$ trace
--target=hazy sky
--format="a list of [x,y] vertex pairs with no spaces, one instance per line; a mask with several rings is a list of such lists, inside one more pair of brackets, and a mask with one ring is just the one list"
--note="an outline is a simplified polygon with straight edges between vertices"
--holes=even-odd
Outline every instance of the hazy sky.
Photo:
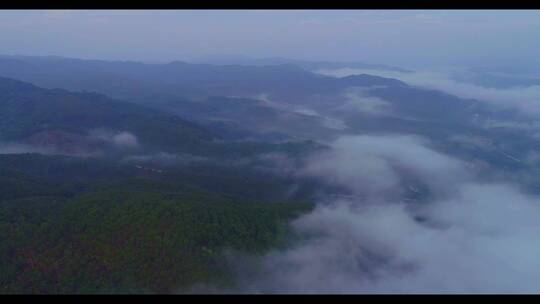
[[0,54],[54,55],[85,58],[160,61],[180,60],[207,54],[240,54],[258,57],[278,56],[283,57],[345,61],[361,61],[409,67],[436,65],[525,65],[540,63],[537,53],[540,48],[540,11],[505,11],[501,10],[481,11],[375,10],[220,10],[178,11],[174,10],[90,11],[25,11],[8,10],[0,12]]

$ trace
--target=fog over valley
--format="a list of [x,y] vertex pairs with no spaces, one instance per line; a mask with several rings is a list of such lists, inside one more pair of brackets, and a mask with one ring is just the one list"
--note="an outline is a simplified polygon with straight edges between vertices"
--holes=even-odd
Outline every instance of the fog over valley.
[[[0,11],[0,114],[0,277],[0,294],[215,294],[434,294],[539,293],[540,220],[540,64],[536,55],[540,25],[537,11],[394,11],[390,10],[314,11],[225,10],[195,11],[50,11]],[[76,33],[85,30],[88,42]]]

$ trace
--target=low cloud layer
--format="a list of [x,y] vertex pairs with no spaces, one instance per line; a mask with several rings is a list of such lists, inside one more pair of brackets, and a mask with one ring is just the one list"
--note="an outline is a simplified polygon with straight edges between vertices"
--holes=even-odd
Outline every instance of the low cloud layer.
[[38,147],[33,146],[24,144],[16,143],[0,143],[0,154],[20,154],[33,153],[51,155],[56,154],[58,153],[54,149]]
[[[347,130],[348,128],[347,124],[342,120],[336,117],[330,117],[330,116],[321,114],[321,111],[318,111],[305,105],[301,105],[288,103],[283,101],[274,101],[269,98],[269,94],[262,93],[252,97],[253,98],[261,101],[263,105],[280,111],[294,113],[299,115],[315,117],[319,118],[323,127],[334,130],[339,131]],[[360,91],[355,91],[353,87],[352,89],[346,92],[351,94],[350,98],[356,97],[356,93],[360,93]],[[349,96],[345,96],[345,98],[349,98]],[[359,109],[355,108],[354,110],[356,111]]]
[[139,147],[139,143],[137,137],[133,134],[127,131],[115,132],[109,130],[101,129],[97,129],[89,131],[89,136],[92,138],[98,139],[112,144],[120,148],[135,148]]
[[134,149],[140,147],[137,137],[131,133],[126,131],[114,131],[103,129],[89,130],[88,135],[82,135],[64,132],[42,132],[34,135],[33,139],[22,142],[8,142],[0,143],[0,154],[19,154],[32,153],[48,155],[63,155],[83,157],[90,157],[103,156],[105,152],[104,149],[111,147],[124,150],[129,149]]
[[[351,192],[363,195],[363,199],[338,199],[326,204],[321,204],[312,212],[293,222],[293,228],[303,239],[287,250],[273,252],[265,256],[261,273],[255,278],[251,277],[243,283],[247,292],[366,293],[490,293],[496,292],[531,293],[540,291],[537,283],[540,278],[540,243],[537,236],[540,232],[540,199],[524,192],[516,185],[484,182],[463,162],[435,151],[425,139],[407,136],[347,136],[335,142],[332,150],[313,158],[303,172],[347,187]],[[426,184],[434,195],[428,202],[403,203],[397,199],[409,180],[416,179]]]
[[391,104],[383,99],[377,97],[369,96],[364,88],[349,88],[344,94],[345,99],[345,103],[340,107],[341,110],[350,111],[356,111],[368,114],[380,115],[385,114],[389,114],[391,111]]
[[83,148],[79,148],[63,149],[62,147],[48,146],[40,146],[23,143],[15,142],[7,142],[5,143],[0,143],[0,154],[31,154],[54,155],[74,156],[79,157],[90,157],[99,156],[100,153],[93,151],[88,150],[88,151]]
[[455,159],[429,149],[427,140],[416,136],[344,136],[333,143],[333,149],[329,152],[313,157],[307,167],[302,170],[304,174],[319,176],[327,180],[347,187],[357,194],[368,194],[374,197],[378,197],[400,189],[405,185],[407,179],[421,180],[441,193],[458,180],[468,179],[468,172],[464,170],[464,164]]
[[502,109],[513,109],[517,110],[522,114],[532,117],[539,117],[540,115],[540,86],[535,85],[533,86],[503,88],[490,88],[468,83],[456,81],[448,74],[442,72],[426,71],[421,71],[404,73],[395,71],[374,70],[343,68],[344,69],[324,70],[317,71],[321,74],[338,77],[343,77],[351,75],[366,74],[398,79],[405,82],[410,85],[439,90],[459,97],[475,99],[489,103]]

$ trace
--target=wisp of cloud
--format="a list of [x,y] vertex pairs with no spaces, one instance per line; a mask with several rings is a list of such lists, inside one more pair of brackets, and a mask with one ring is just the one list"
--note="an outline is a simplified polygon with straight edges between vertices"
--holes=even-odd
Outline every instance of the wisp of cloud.
[[[314,211],[295,220],[291,226],[303,239],[286,250],[277,250],[263,257],[261,274],[244,282],[244,290],[249,292],[310,293],[534,293],[540,290],[537,283],[540,278],[540,243],[537,236],[540,232],[540,199],[524,192],[512,184],[488,183],[479,179],[462,161],[442,154],[432,149],[425,139],[409,136],[346,136],[335,142],[332,150],[312,158],[303,173],[323,178],[346,187],[354,193],[364,194],[363,199],[338,199],[326,204],[319,204]],[[434,194],[434,199],[426,203],[404,203],[397,200],[411,175],[423,181]]]

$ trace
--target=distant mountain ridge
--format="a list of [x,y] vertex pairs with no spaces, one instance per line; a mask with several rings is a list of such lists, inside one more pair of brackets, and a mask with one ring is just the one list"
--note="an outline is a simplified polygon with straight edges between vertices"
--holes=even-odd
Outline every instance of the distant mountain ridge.
[[236,64],[243,65],[276,65],[289,64],[298,66],[308,70],[313,71],[320,69],[334,69],[345,68],[368,69],[402,72],[406,73],[412,71],[403,68],[379,64],[372,64],[361,62],[322,61],[318,60],[302,60],[279,57],[259,58],[253,58],[246,56],[236,55],[232,55],[228,56],[205,56],[193,59],[188,62],[226,65]]
[[[84,155],[102,151],[106,155],[121,153],[159,153],[187,154],[213,158],[242,158],[262,153],[277,152],[294,153],[312,148],[312,144],[308,141],[274,144],[260,141],[238,142],[227,140],[212,126],[205,126],[180,117],[166,110],[161,111],[148,107],[114,99],[98,93],[76,93],[60,89],[44,89],[21,81],[0,77],[0,154],[3,143],[30,145],[29,153],[64,154]],[[7,150],[25,150],[25,147],[14,146]]]
[[349,86],[396,85],[400,81],[376,76],[366,75],[361,78],[337,78],[316,74],[290,63],[254,66],[195,64],[177,61],[166,64],[148,64],[132,62],[116,61],[88,60],[52,57],[0,56],[0,76],[12,78],[32,83],[45,88],[60,88],[76,91],[93,91],[124,99],[135,99],[160,94],[167,94],[186,97],[201,98],[217,95],[228,96],[233,95],[250,96],[265,93],[280,98],[294,99],[314,94],[338,92]]
[[142,143],[158,147],[164,147],[176,141],[181,142],[186,146],[214,139],[216,135],[202,127],[173,115],[168,115],[137,105],[112,99],[103,95],[92,93],[74,93],[59,89],[43,89],[28,83],[6,78],[0,76],[0,140],[7,141],[28,141],[32,143],[48,141],[69,142],[81,142],[90,130],[103,128],[118,132],[127,131],[135,134]]

